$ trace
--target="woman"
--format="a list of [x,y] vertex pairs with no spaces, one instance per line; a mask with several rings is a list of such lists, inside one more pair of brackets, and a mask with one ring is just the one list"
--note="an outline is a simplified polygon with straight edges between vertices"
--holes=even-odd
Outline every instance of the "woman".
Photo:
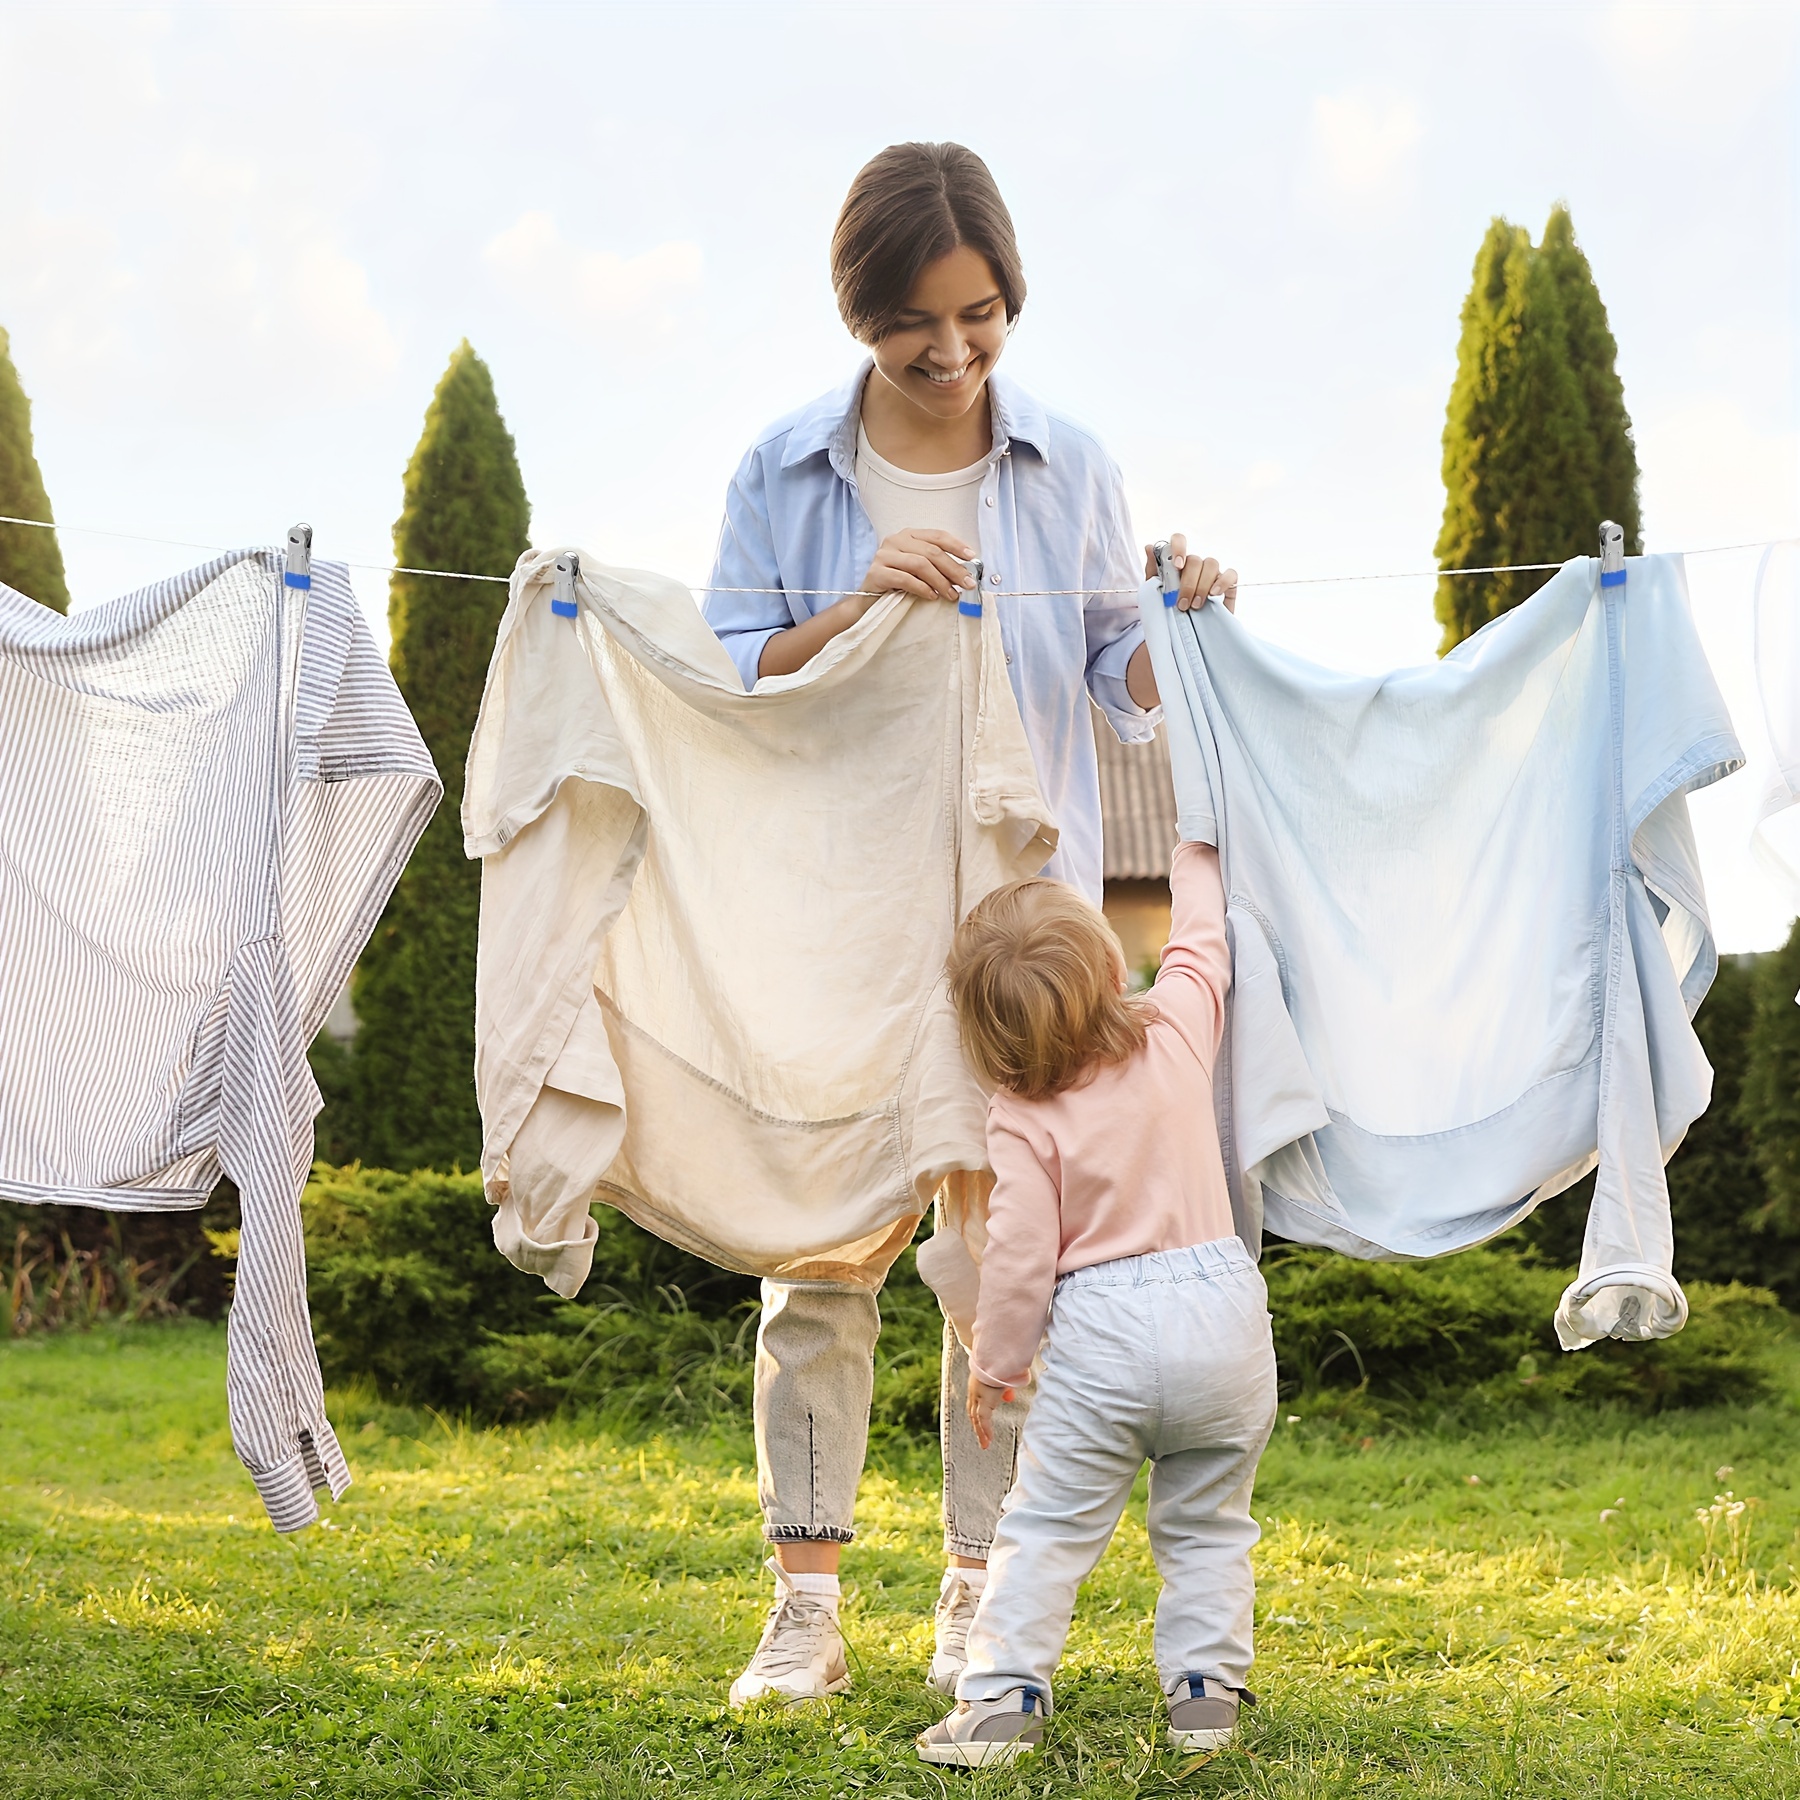
[[[1026,291],[1010,215],[983,161],[961,145],[913,144],[885,149],[857,175],[833,235],[832,272],[842,318],[870,355],[848,384],[771,427],[745,456],[730,489],[706,613],[745,681],[794,672],[888,592],[953,601],[973,584],[968,562],[981,558],[1043,795],[1062,836],[1045,872],[1101,900],[1102,825],[1089,696],[1124,742],[1151,738],[1159,702],[1135,607],[1138,568],[1119,473],[1094,439],[995,373]],[[867,1289],[836,1284],[765,1282],[754,1386],[759,1494],[777,1587],[769,1624],[731,1699],[818,1697],[850,1685],[836,1615],[840,1548],[853,1538],[853,1504],[865,1452],[878,1307]],[[938,1603],[931,1685],[953,1692],[1001,1501],[1011,1481],[1021,1403],[1000,1409],[988,1451],[977,1446],[963,1407],[968,1359],[946,1326],[943,1421],[946,1572]],[[1231,600],[1237,577],[1175,541],[1184,608],[1217,592]],[[1076,590],[1058,597],[1008,598],[1027,590]]]

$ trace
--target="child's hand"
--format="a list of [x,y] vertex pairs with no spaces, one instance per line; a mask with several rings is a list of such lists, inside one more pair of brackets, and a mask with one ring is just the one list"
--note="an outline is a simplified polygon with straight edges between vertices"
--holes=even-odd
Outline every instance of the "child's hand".
[[994,1410],[999,1403],[1015,1400],[1015,1390],[1010,1387],[1002,1387],[984,1382],[971,1372],[967,1392],[967,1408],[970,1421],[980,1448],[987,1451],[991,1446],[993,1437],[992,1424]]
[[[1171,561],[1180,574],[1178,609],[1182,611],[1194,610],[1205,605],[1209,599],[1219,599],[1228,611],[1235,613],[1239,573],[1233,568],[1222,568],[1217,558],[1188,554],[1185,535],[1176,532],[1168,540]],[[1156,578],[1157,571],[1153,546],[1146,546],[1146,579]]]

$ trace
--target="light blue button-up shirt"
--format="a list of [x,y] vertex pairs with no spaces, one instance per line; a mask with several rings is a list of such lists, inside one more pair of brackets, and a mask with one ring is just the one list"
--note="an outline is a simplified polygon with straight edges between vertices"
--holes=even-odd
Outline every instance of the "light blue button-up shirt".
[[[1059,848],[1044,871],[1100,900],[1103,876],[1102,822],[1089,693],[1124,742],[1148,740],[1161,714],[1136,707],[1126,687],[1126,663],[1142,639],[1135,594],[1143,576],[1118,470],[1092,435],[1044,407],[997,371],[989,380],[993,441],[980,491],[980,543],[988,603],[998,609],[1009,670],[1044,797],[1060,832]],[[731,484],[705,613],[750,688],[766,641],[858,589],[878,550],[875,530],[857,492],[854,468],[861,393],[873,363],[866,363],[847,384],[771,426],[748,451]],[[1082,590],[1054,597],[1010,597],[1020,590]],[[779,591],[734,594],[732,587]]]

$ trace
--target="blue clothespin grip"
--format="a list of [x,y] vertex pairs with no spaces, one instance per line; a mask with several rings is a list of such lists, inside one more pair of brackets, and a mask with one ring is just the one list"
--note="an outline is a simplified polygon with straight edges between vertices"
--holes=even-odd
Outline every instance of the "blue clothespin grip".
[[1168,540],[1158,540],[1153,546],[1153,553],[1165,608],[1175,608],[1179,597],[1179,575],[1174,568]]
[[1601,564],[1600,583],[1603,588],[1623,586],[1627,578],[1625,563],[1622,527],[1610,520],[1604,520],[1599,527],[1600,560]]
[[984,562],[978,558],[971,561],[968,566],[974,581],[974,588],[965,591],[958,603],[959,614],[967,617],[980,618],[983,611],[982,584],[984,577]]
[[290,588],[309,590],[311,586],[311,554],[313,535],[312,527],[306,523],[296,523],[287,531],[284,573],[284,585]]
[[578,555],[573,552],[567,552],[557,558],[554,565],[555,577],[555,588],[551,603],[551,612],[560,617],[575,619],[578,614],[575,585],[580,573]]

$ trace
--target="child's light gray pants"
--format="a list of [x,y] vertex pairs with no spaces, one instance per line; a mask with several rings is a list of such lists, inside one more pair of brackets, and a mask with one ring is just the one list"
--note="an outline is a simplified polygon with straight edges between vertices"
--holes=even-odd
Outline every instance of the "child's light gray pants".
[[[854,1537],[854,1503],[866,1453],[875,1346],[880,1327],[877,1299],[868,1289],[850,1284],[764,1281],[754,1376],[754,1417],[759,1495],[767,1539],[849,1542]],[[966,1415],[967,1357],[946,1323],[940,1405],[944,1469],[945,1554],[986,1558],[1002,1500],[1013,1479],[1023,1400],[999,1408],[991,1450],[980,1450]]]
[[1057,1282],[1042,1372],[1020,1444],[1017,1480],[1001,1513],[984,1593],[971,1628],[959,1699],[982,1701],[1031,1684],[1047,1698],[1069,1629],[1077,1590],[1102,1556],[1145,1459],[1151,1460],[1147,1528],[1163,1586],[1156,1613],[1155,1655],[1165,1693],[1199,1673],[1242,1688],[1251,1665],[1254,1587],[1249,1554],[1260,1533],[1250,1511],[1254,1472],[1275,1420],[1276,1375],[1265,1284],[1242,1241],[1234,1237],[1189,1248],[1128,1258],[1075,1270]]

